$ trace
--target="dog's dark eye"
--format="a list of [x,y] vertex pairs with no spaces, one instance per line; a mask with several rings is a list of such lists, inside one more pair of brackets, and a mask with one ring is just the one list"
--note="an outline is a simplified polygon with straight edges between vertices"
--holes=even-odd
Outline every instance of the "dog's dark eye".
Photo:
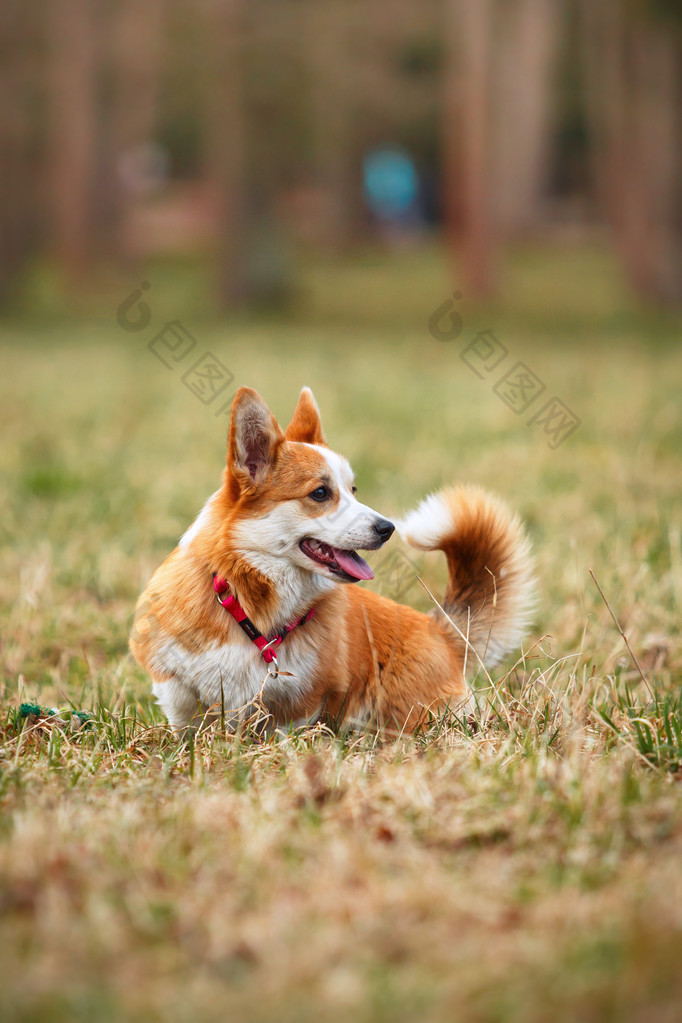
[[351,489],[353,494],[356,494],[357,492],[357,486],[353,485]]
[[327,500],[331,496],[329,489],[325,486],[320,486],[311,492],[308,496],[314,500],[320,502]]

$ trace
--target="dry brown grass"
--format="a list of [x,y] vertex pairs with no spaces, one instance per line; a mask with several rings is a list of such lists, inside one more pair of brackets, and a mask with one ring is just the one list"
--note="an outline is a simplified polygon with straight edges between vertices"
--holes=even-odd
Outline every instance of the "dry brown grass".
[[[215,485],[222,461],[223,427],[138,340],[104,325],[20,325],[6,329],[0,402],[7,441],[0,451],[0,520],[7,539],[0,556],[4,703],[0,739],[0,1015],[4,1021],[214,1020],[521,1021],[676,1021],[682,997],[682,791],[679,786],[682,574],[680,520],[682,358],[673,344],[680,323],[628,312],[613,290],[595,291],[590,260],[560,287],[533,264],[539,305],[526,309],[529,293],[491,312],[498,332],[584,419],[578,435],[554,452],[419,324],[359,327],[342,319],[362,303],[355,275],[334,277],[335,326],[318,321],[313,303],[307,324],[241,324],[239,346],[227,330],[189,322],[204,347],[220,352],[238,381],[256,386],[284,418],[303,382],[316,390],[330,439],[357,467],[363,498],[389,515],[405,509],[439,483],[467,479],[495,489],[523,512],[534,538],[542,599],[524,657],[479,680],[478,730],[444,717],[418,739],[332,734],[320,728],[264,742],[209,733],[188,747],[175,743],[150,700],[147,682],[125,652],[135,595]],[[415,579],[417,569],[435,594],[442,593],[443,570],[436,557],[379,573],[376,586],[421,607],[430,601]],[[92,727],[74,731],[32,718],[20,728],[16,711],[22,699],[93,711]],[[588,571],[592,569],[647,679],[644,683]],[[424,321],[434,305],[427,261],[423,264]],[[584,311],[569,312],[568,286],[586,297]],[[562,323],[562,346],[544,343]],[[551,323],[543,302],[562,310]]]

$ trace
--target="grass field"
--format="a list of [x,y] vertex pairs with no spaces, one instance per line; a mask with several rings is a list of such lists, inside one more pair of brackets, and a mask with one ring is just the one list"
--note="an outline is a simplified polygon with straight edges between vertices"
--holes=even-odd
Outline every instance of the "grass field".
[[[30,309],[2,325],[0,394],[2,713],[0,720],[0,1019],[8,1021],[386,1021],[679,1021],[682,1011],[682,642],[682,503],[682,318],[631,307],[606,256],[588,248],[518,252],[507,270],[503,299],[486,309],[462,301],[463,333],[448,343],[431,338],[426,321],[450,293],[438,253],[417,251],[308,268],[288,316],[215,320],[201,272],[192,265],[149,268],[151,325],[135,334],[116,325],[116,308],[138,282],[105,283],[95,299],[61,305],[48,277],[38,279]],[[186,364],[169,370],[147,344],[173,318],[226,364],[235,381],[256,387],[284,420],[304,383],[316,391],[330,443],[352,460],[363,500],[392,517],[444,482],[469,480],[492,488],[522,512],[534,540],[541,598],[526,649],[493,673],[494,689],[479,677],[479,726],[474,734],[454,720],[435,721],[427,735],[390,742],[359,734],[339,738],[319,728],[264,743],[209,734],[183,747],[168,734],[143,674],[126,654],[135,596],[217,484],[223,462],[226,419],[182,384]],[[492,383],[518,360],[547,386],[541,401],[557,394],[582,422],[572,436],[552,450],[541,426],[505,406]],[[376,564],[376,588],[426,610],[431,602],[415,576],[440,595],[444,576],[439,556],[421,560],[392,541],[395,557]],[[460,357],[466,343],[489,328],[509,352],[498,371],[479,378]],[[92,714],[90,726],[77,730],[18,714],[26,701]],[[637,667],[611,615],[626,633]]]

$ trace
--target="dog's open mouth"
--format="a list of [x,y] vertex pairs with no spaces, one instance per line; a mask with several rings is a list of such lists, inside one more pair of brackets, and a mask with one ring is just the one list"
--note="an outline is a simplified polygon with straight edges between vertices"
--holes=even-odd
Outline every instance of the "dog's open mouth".
[[311,538],[305,538],[300,542],[299,547],[310,559],[326,568],[335,575],[347,581],[370,580],[375,577],[368,563],[353,550],[343,550]]

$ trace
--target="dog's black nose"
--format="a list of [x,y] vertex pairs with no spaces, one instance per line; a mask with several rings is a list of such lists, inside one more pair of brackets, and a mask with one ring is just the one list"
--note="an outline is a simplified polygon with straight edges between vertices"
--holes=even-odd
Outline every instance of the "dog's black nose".
[[383,542],[387,541],[393,533],[395,529],[394,524],[388,520],[384,519],[378,519],[373,526],[374,530]]

